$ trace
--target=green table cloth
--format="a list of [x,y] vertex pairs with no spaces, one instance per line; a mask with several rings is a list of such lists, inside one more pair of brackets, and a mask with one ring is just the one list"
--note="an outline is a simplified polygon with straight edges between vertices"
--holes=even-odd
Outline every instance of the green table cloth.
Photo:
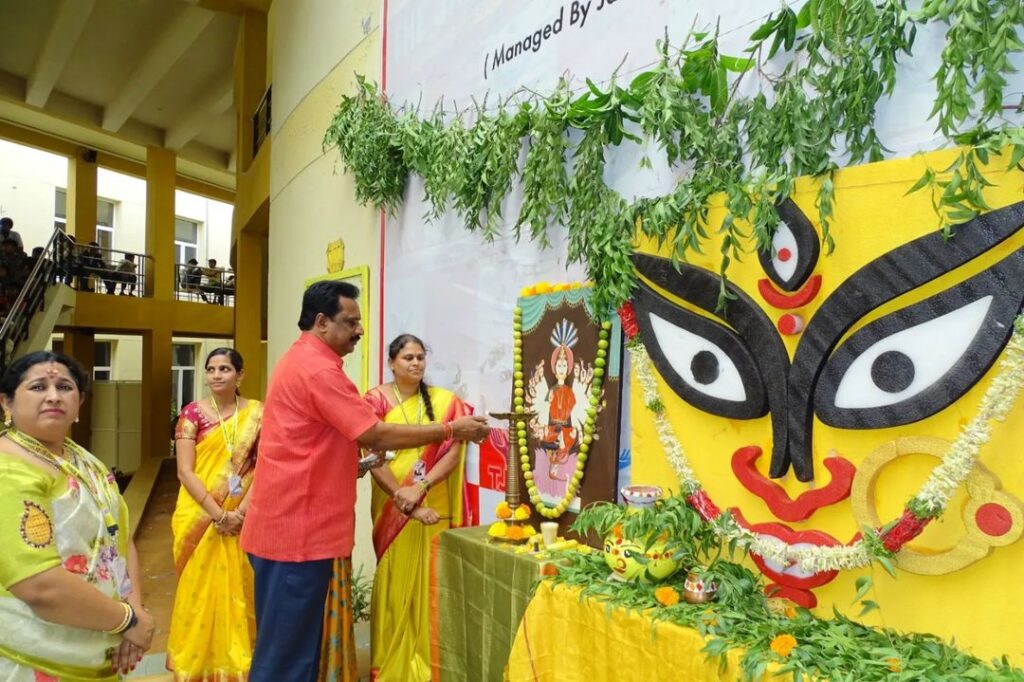
[[489,540],[486,526],[449,530],[438,536],[432,549],[431,601],[433,680],[483,682],[501,680],[520,621],[528,603],[532,586],[539,577],[542,564],[533,555],[514,552],[515,546]]

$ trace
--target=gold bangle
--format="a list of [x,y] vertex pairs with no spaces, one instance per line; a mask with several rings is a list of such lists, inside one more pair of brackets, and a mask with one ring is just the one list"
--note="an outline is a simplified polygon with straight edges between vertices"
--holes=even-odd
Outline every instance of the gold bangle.
[[124,617],[121,623],[113,629],[104,631],[108,634],[115,635],[121,634],[128,629],[135,615],[134,610],[128,602],[120,602],[124,610]]

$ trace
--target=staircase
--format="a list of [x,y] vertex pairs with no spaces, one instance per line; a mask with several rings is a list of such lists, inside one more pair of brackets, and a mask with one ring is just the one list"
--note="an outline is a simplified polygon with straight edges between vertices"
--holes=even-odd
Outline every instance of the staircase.
[[37,260],[0,328],[0,370],[5,369],[12,360],[29,352],[45,348],[54,329],[58,324],[67,323],[75,304],[75,292],[68,286],[59,282],[59,276],[70,269],[68,238],[58,228],[54,230],[42,254]]

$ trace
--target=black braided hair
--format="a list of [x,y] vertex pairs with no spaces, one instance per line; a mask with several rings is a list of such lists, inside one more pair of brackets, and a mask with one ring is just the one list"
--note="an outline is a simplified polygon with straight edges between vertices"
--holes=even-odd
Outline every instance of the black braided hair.
[[[426,346],[423,341],[414,335],[405,333],[398,336],[389,344],[388,355],[390,360],[394,361],[407,343],[414,343],[421,346],[426,353]],[[428,420],[432,422],[435,421],[434,409],[429,394],[429,387],[425,380],[421,379],[419,386],[419,391],[423,401]]]

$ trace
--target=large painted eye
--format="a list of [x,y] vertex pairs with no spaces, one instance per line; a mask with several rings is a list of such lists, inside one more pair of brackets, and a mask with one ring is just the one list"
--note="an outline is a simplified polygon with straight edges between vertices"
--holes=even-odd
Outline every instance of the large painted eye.
[[742,402],[746,400],[746,392],[738,370],[727,352],[719,346],[705,338],[675,325],[652,313],[650,320],[656,342],[661,348],[674,372],[693,389],[712,397],[725,401]]
[[767,411],[767,401],[761,376],[753,357],[742,338],[729,328],[710,319],[674,305],[656,293],[645,284],[641,284],[633,300],[645,345],[657,370],[674,391],[693,406],[715,415],[732,418],[747,419],[763,416]]
[[1014,319],[1021,307],[1021,277],[1024,273],[1024,251],[1019,251],[990,269],[938,295],[883,317],[859,330],[837,349],[825,366],[815,394],[815,411],[822,421],[833,426],[849,428],[882,428],[915,422],[936,413],[958,399],[984,375],[1008,340]]

